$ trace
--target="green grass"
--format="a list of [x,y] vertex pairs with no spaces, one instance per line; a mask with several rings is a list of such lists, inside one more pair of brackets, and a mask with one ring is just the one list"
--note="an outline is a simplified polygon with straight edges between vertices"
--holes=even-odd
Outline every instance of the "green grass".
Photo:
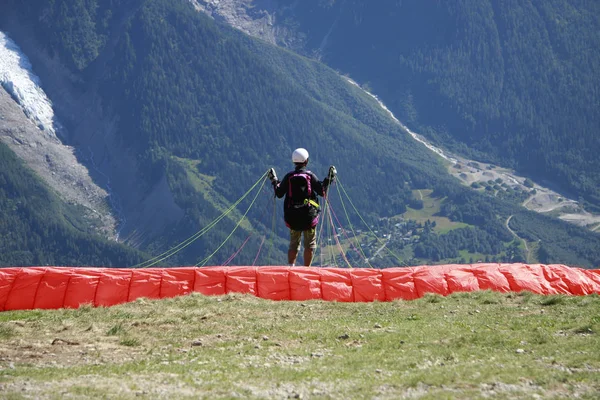
[[414,220],[423,224],[428,220],[432,222],[436,221],[436,226],[433,230],[441,234],[446,233],[451,230],[471,226],[465,223],[452,221],[446,217],[438,216],[437,215],[440,211],[443,199],[439,198],[435,198],[431,196],[433,191],[429,189],[424,189],[420,190],[413,190],[413,196],[417,199],[423,199],[423,209],[417,210],[407,207],[407,211],[401,216],[408,220]]
[[[530,293],[508,294],[477,292],[447,296],[428,295],[419,300],[382,303],[274,302],[238,294],[216,297],[206,297],[198,294],[162,301],[141,300],[112,308],[84,308],[73,310],[4,312],[0,332],[11,332],[0,336],[0,385],[2,398],[58,398],[62,397],[113,398],[314,398],[322,399],[379,398],[461,399],[466,398],[594,398],[600,391],[600,297],[537,296]],[[63,340],[51,345],[56,338]]]
[[474,263],[476,263],[481,260],[481,261],[485,260],[486,257],[487,256],[481,253],[472,253],[467,250],[460,250],[459,253],[460,257],[465,259],[468,263],[471,258],[472,258]]
[[539,263],[539,256],[540,242],[534,241],[530,242],[527,242],[529,250],[529,257],[527,261],[530,263]]
[[14,327],[9,325],[5,323],[0,323],[0,340],[10,339],[16,335]]
[[[231,206],[230,202],[225,199],[214,190],[213,185],[216,177],[200,173],[197,168],[201,161],[182,158],[173,156],[172,158],[178,162],[184,167],[188,178],[195,190],[199,193],[213,206],[219,211],[224,212]],[[230,218],[234,221],[238,221],[242,218],[242,214],[237,209],[231,210],[232,216]],[[246,218],[240,224],[241,229],[250,230],[253,229],[250,223]]]

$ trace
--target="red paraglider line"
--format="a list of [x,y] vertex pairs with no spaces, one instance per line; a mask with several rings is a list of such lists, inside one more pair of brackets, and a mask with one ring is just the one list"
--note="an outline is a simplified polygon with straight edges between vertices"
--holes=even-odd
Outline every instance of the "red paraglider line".
[[266,236],[263,236],[261,243],[260,243],[258,251],[256,256],[253,261],[252,266],[255,266],[256,262],[257,261],[259,256],[261,252],[262,247],[265,241]]
[[343,234],[346,239],[350,244],[350,245],[359,256],[360,257],[368,264],[368,260],[364,257],[356,247],[352,240],[351,241],[349,237],[347,234],[346,229],[344,229],[337,216],[333,210],[334,209],[330,207],[330,212],[334,217],[338,224],[341,228]]
[[247,243],[253,234],[254,233],[250,233],[246,238],[238,250],[233,253],[222,265],[225,266],[231,262],[241,251]]

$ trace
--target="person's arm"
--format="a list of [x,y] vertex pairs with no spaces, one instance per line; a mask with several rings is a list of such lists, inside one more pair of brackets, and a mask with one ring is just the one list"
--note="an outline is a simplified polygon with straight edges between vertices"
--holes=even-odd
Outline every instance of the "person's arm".
[[327,178],[322,182],[318,180],[317,176],[313,173],[311,171],[311,183],[312,191],[316,193],[318,195],[322,197],[324,197],[326,191],[329,184],[329,180]]
[[274,188],[275,194],[277,198],[281,198],[285,195],[287,191],[288,185],[289,174],[286,174],[282,181],[280,183],[279,181],[273,186]]
[[[330,184],[335,180],[337,173],[336,167],[332,165],[329,169],[327,177],[321,182],[318,183],[322,186],[321,187],[321,191],[323,194],[316,192],[322,196],[326,193]],[[316,175],[315,178],[316,180]]]

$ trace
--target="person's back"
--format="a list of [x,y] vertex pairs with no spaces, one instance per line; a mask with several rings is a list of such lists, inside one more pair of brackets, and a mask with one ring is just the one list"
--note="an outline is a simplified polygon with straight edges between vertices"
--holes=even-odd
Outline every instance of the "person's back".
[[285,196],[284,205],[284,219],[286,224],[290,229],[290,245],[288,251],[288,263],[294,265],[300,246],[301,236],[304,232],[304,265],[310,266],[316,245],[316,227],[320,210],[318,196],[324,197],[331,180],[335,179],[336,169],[331,165],[328,176],[321,182],[314,173],[306,169],[309,157],[308,152],[304,149],[300,148],[293,151],[292,158],[296,169],[286,174],[282,181],[277,180],[273,168],[269,172],[270,178],[273,184],[276,197],[281,198]]
[[302,166],[288,173],[284,178],[280,186],[276,190],[276,195],[280,198],[285,195],[284,206],[284,220],[289,228],[303,231],[315,226],[318,222],[319,207],[318,196],[324,196],[324,191],[323,184],[317,179],[316,175]]

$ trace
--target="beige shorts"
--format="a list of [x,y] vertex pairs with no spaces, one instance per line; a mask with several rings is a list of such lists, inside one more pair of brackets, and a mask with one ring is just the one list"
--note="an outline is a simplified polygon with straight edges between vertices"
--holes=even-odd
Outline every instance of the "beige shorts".
[[300,245],[302,233],[304,233],[304,248],[307,249],[307,248],[316,249],[316,228],[312,228],[304,231],[298,231],[290,229],[290,240],[289,251],[300,251]]

